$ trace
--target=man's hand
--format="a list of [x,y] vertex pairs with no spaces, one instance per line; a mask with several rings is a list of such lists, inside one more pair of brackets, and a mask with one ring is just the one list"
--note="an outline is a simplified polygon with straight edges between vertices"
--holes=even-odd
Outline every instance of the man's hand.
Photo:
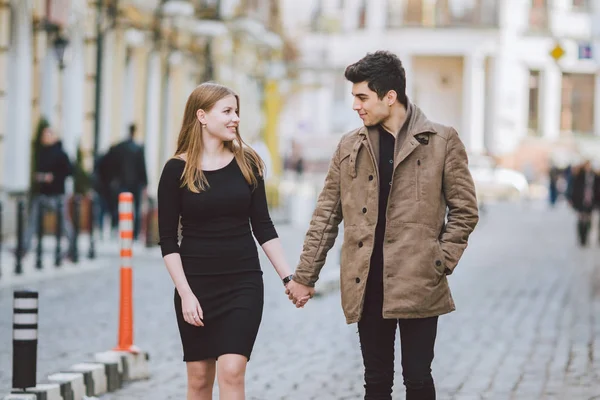
[[292,280],[286,286],[286,290],[285,292],[296,307],[299,308],[303,307],[309,299],[313,297],[315,292],[315,289],[311,287],[303,285]]

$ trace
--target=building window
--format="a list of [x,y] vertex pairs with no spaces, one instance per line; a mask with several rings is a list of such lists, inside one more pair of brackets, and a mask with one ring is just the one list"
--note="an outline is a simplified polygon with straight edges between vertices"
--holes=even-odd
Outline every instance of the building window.
[[539,125],[539,117],[540,95],[540,71],[530,71],[529,76],[529,102],[528,125],[528,131],[531,136],[537,136],[540,134]]
[[395,28],[403,26],[444,27],[468,26],[471,27],[496,27],[498,18],[498,0],[388,0],[388,27]]
[[405,7],[404,0],[388,0],[387,5],[387,27],[393,29],[402,27],[404,19],[404,11]]
[[404,20],[404,24],[409,25],[423,25],[424,15],[424,9],[423,0],[405,0]]
[[572,10],[575,11],[579,11],[586,12],[590,11],[590,1],[588,0],[572,0]]
[[548,11],[547,0],[531,0],[531,8],[529,17],[529,21],[530,29],[534,31],[546,31],[548,28]]
[[595,78],[593,74],[576,74],[564,73],[562,77],[562,96],[561,119],[561,131],[579,134],[593,134],[594,128],[594,100]]
[[365,29],[366,27],[366,15],[367,11],[366,0],[362,0],[360,5],[358,19],[358,29]]
[[317,32],[321,30],[321,22],[323,9],[323,5],[321,0],[317,0],[316,4],[315,4],[311,14],[311,20],[310,24],[311,26],[311,30]]
[[344,77],[343,71],[338,72],[333,79],[333,99],[332,132],[339,133],[347,129],[349,120],[352,120],[348,113],[353,112],[350,104],[351,100],[350,91],[351,93],[351,87],[347,80]]

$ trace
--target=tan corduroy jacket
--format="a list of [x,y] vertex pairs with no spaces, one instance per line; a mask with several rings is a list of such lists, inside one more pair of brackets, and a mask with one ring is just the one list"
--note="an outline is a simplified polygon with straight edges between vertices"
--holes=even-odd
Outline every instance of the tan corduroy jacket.
[[[396,149],[393,178],[386,212],[386,224],[383,253],[384,293],[383,318],[422,318],[444,314],[455,309],[446,276],[453,271],[467,246],[467,242],[478,221],[478,210],[474,184],[468,168],[468,159],[464,146],[455,129],[429,121],[419,108],[409,103],[407,135],[403,145]],[[294,280],[305,285],[314,286],[329,250],[334,244],[340,222],[344,219],[344,241],[341,254],[340,277],[342,307],[348,323],[358,322],[361,317],[378,215],[379,180],[378,176],[379,138],[378,128],[362,127],[343,136],[331,161],[328,173],[308,230]]]

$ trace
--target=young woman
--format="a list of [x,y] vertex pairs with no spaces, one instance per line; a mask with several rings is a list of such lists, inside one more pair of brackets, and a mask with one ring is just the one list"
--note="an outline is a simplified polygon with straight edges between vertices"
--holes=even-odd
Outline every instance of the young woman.
[[[239,134],[239,98],[231,89],[214,83],[204,83],[195,89],[188,99],[174,157],[166,163],[161,176],[158,191],[158,201],[160,244],[166,266],[175,284],[175,308],[188,375],[188,400],[211,399],[214,380],[217,373],[220,399],[244,399],[244,377],[262,317],[263,303],[263,279],[253,233],[285,285],[289,281],[291,273],[280,241],[269,215],[263,178],[264,165],[258,154],[245,144]],[[178,244],[178,229],[180,221],[182,241]],[[309,300],[305,296],[300,305]]]

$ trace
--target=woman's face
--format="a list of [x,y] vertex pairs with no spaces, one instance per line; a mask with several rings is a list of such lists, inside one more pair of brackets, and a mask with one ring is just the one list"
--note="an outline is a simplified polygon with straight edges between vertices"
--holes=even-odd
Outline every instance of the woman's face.
[[223,141],[231,141],[235,139],[237,135],[237,130],[240,119],[238,115],[239,110],[238,109],[236,97],[232,95],[230,95],[220,100],[214,105],[210,111],[203,114],[201,112],[199,118],[201,123],[206,125],[206,130],[208,134]]

